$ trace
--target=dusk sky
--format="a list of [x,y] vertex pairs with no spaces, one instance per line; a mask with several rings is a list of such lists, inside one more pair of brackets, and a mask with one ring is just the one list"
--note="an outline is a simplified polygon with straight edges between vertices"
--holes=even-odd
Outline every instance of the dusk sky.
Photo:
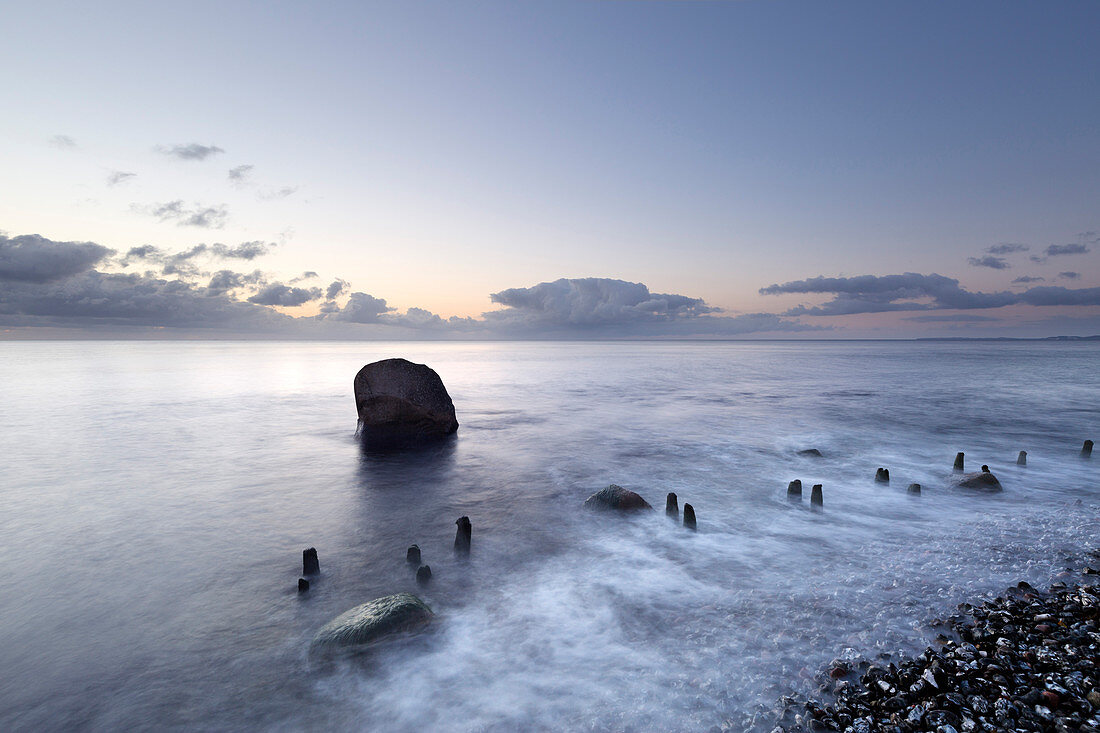
[[0,84],[5,102],[0,127],[0,336],[281,335],[331,337],[723,337],[808,338],[1100,335],[1100,2],[745,2],[641,2],[99,3],[7,2],[0,11]]

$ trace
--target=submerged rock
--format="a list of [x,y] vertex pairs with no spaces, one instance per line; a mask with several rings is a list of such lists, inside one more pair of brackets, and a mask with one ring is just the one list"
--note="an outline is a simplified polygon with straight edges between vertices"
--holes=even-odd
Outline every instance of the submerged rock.
[[987,491],[1001,491],[1002,487],[995,475],[987,471],[964,475],[957,480],[956,485],[962,488],[976,489]]
[[423,601],[410,593],[399,593],[394,595],[379,598],[346,611],[322,627],[313,638],[312,646],[331,647],[355,646],[373,642],[391,634],[415,629],[426,625],[434,614]]
[[361,436],[366,442],[384,444],[402,444],[449,435],[455,432],[458,426],[453,403],[438,374],[426,365],[413,363],[404,359],[397,358],[374,362],[363,367],[356,376],[353,383]]
[[653,508],[638,494],[613,484],[590,496],[583,504],[588,509],[601,510],[633,511]]
[[810,448],[812,449],[807,449],[798,451],[798,455],[806,457],[823,457],[821,451],[815,448]]

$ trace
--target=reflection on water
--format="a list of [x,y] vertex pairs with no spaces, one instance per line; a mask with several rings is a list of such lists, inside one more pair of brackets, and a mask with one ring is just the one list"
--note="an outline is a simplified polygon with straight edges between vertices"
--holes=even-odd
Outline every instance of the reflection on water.
[[[1096,537],[1096,463],[1079,460],[1081,441],[1098,434],[1096,344],[474,344],[39,343],[5,345],[0,377],[8,387],[2,449],[0,535],[12,563],[0,584],[0,729],[223,728],[385,730],[673,730],[733,726],[781,694],[807,690],[809,672],[836,655],[894,653],[921,648],[936,632],[921,623],[1022,578],[1039,586]],[[432,365],[448,385],[462,425],[455,439],[417,451],[373,452],[356,440],[351,380],[363,363],[398,355]],[[418,592],[438,613],[432,632],[376,646],[367,656],[320,666],[307,657],[309,639],[323,623],[356,604],[397,591]],[[669,490],[697,509],[698,533],[687,532],[659,512],[627,519],[579,510],[586,496],[612,482],[637,491],[658,507]],[[997,496],[952,489],[951,462],[961,449],[971,469],[987,463],[1007,489]],[[317,546],[322,572],[304,598],[295,593],[302,548]],[[473,554],[461,562],[453,556],[454,520],[464,514],[473,521]],[[403,557],[415,542],[434,574],[421,590]],[[804,484],[804,504],[787,503],[786,484],[798,477]],[[809,487],[824,485],[824,511],[809,512]],[[890,469],[890,485],[873,482],[878,466]],[[805,448],[820,448],[822,460],[797,456]],[[1028,467],[1015,466],[1017,451],[1028,450]],[[919,499],[905,492],[913,481],[924,486]]]

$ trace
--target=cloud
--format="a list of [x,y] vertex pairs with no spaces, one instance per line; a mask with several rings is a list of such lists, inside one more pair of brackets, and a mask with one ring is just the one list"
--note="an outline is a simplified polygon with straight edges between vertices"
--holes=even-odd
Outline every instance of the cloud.
[[494,312],[509,314],[504,316],[492,316],[499,319],[519,316],[529,323],[557,326],[588,326],[611,325],[639,321],[652,321],[691,317],[718,311],[704,304],[702,299],[678,295],[654,294],[643,284],[603,278],[585,278],[581,279],[561,279],[525,288],[512,288],[490,295],[492,302],[507,306],[511,310]]
[[379,323],[382,315],[395,309],[388,306],[385,299],[378,298],[362,292],[356,292],[351,294],[350,298],[343,308],[332,313],[330,317],[334,320],[365,324]]
[[240,259],[250,261],[269,252],[272,245],[259,240],[244,242],[234,247],[228,247],[225,245],[216,243],[210,247],[210,251],[216,256],[231,259]]
[[973,314],[954,314],[952,315],[929,315],[908,317],[901,319],[906,321],[926,323],[957,322],[994,322],[1002,320],[998,318]]
[[265,286],[255,294],[248,298],[248,302],[261,305],[291,307],[299,306],[311,301],[320,299],[324,294],[319,287],[307,288],[292,287],[281,283],[272,283]]
[[1002,244],[993,245],[986,248],[985,252],[995,255],[1002,255],[1028,251],[1030,248],[1026,245],[1014,243],[1000,243]]
[[1056,256],[1060,256],[1076,254],[1085,254],[1091,251],[1087,245],[1080,243],[1057,245],[1051,245],[1046,248],[1045,253],[1047,257]]
[[197,143],[190,143],[188,144],[180,144],[169,146],[159,146],[155,149],[162,154],[184,160],[191,160],[202,161],[212,156],[225,152],[222,148],[212,145],[204,145]]
[[257,270],[249,274],[245,274],[227,270],[221,270],[213,274],[206,288],[206,295],[220,295],[232,290],[264,283],[264,278],[261,272]]
[[243,184],[248,181],[254,168],[254,165],[240,165],[228,170],[228,179],[237,184]]
[[305,271],[300,275],[289,280],[289,284],[294,284],[308,280],[317,279],[319,276],[317,272],[313,271]]
[[1080,273],[1072,271],[1064,271],[1059,273],[1058,277],[1065,279],[1080,279],[1081,276]]
[[819,277],[760,288],[760,294],[832,294],[835,298],[819,306],[810,307],[801,305],[787,311],[784,315],[836,316],[863,313],[949,309],[967,310],[999,307],[1016,304],[1043,305],[1100,305],[1100,287],[1072,290],[1059,287],[1035,287],[1020,293],[1003,292],[985,293],[968,291],[960,287],[957,280],[936,274],[905,273],[901,275],[874,276],[870,275],[846,278]]
[[968,262],[971,266],[992,268],[993,269],[1007,269],[1011,267],[1004,258],[989,255],[979,258],[972,257],[968,258]]
[[134,210],[146,213],[157,218],[162,222],[175,221],[178,226],[193,226],[203,228],[223,228],[228,218],[228,211],[224,205],[212,206],[206,206],[199,204],[193,204],[188,208],[181,199],[168,202],[155,204],[148,207],[132,206]]
[[88,270],[115,252],[109,248],[90,242],[62,242],[50,240],[36,234],[22,235],[10,238],[0,233],[0,281],[35,283],[45,283],[65,278]]
[[106,182],[108,186],[115,186],[136,177],[136,173],[121,171],[112,171],[107,177]]
[[49,139],[49,143],[51,146],[59,149],[70,150],[78,148],[76,141],[71,137],[67,135],[55,135]]
[[227,328],[257,332],[273,332],[292,326],[295,321],[271,309],[223,296],[210,296],[203,290],[181,281],[160,279],[146,275],[102,273],[92,270],[46,286],[23,283],[0,289],[0,323],[14,325],[96,327],[111,326],[147,326],[181,328]]
[[276,190],[266,190],[259,193],[258,196],[261,200],[277,200],[289,197],[298,191],[298,187],[284,187]]
[[325,296],[326,300],[333,300],[344,292],[349,285],[347,281],[338,278],[328,285]]
[[1045,280],[1045,278],[1036,276],[1021,276],[1016,278],[1012,281],[1013,283],[1026,284],[1037,282],[1041,282]]

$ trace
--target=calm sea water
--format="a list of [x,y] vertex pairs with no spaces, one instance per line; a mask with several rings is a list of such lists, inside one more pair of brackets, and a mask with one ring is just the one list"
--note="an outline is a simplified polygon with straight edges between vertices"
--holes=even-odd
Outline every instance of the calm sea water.
[[[1076,553],[1096,546],[1100,461],[1077,458],[1084,438],[1100,439],[1100,343],[613,343],[382,344],[45,342],[0,344],[0,381],[4,393],[0,441],[0,550],[0,729],[9,730],[670,730],[740,729],[742,718],[783,693],[811,691],[807,675],[834,657],[920,650],[936,632],[922,623],[1022,578],[1044,584]],[[362,364],[394,355],[429,364],[439,372],[454,398],[461,427],[453,445],[414,455],[369,455],[356,442],[352,378]],[[430,632],[380,645],[361,658],[320,665],[306,654],[311,637],[323,623],[354,605],[395,591],[418,591],[438,614]],[[589,515],[579,508],[586,496],[613,482],[640,492],[660,511],[633,519]],[[951,461],[960,449],[973,469],[986,462],[1006,487],[1001,495],[980,495],[949,488]],[[793,478],[824,485],[824,512],[788,505],[785,486]],[[660,512],[669,490],[698,510],[698,533],[677,527]],[[317,546],[323,573],[304,598],[295,593],[303,547]],[[465,564],[451,558],[455,519],[462,514],[473,520],[474,553]],[[403,556],[415,541],[435,573],[430,587],[419,592]],[[872,483],[878,466],[890,468],[892,485]],[[823,451],[823,461],[794,455],[810,446]],[[1030,452],[1026,470],[1014,466],[1018,450]],[[910,481],[925,485],[919,499],[905,493]]]

